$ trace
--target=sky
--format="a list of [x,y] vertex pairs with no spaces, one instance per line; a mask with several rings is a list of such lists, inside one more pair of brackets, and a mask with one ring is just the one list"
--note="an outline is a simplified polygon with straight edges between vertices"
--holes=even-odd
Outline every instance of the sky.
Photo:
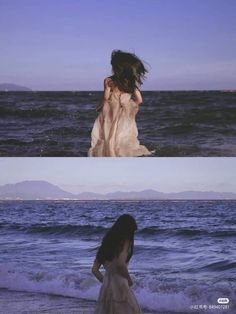
[[47,158],[43,157],[39,158],[26,157],[22,158],[13,158],[0,158],[0,185],[28,180],[44,180],[59,186],[64,189],[74,193],[78,193],[86,191],[102,193],[117,191],[140,191],[146,189],[154,189],[161,192],[177,192],[189,190],[225,192],[236,192],[236,158],[223,157],[217,158],[200,158],[196,157],[192,158],[101,158]]
[[236,0],[121,0],[117,1],[99,0],[0,0],[0,83],[13,83],[26,86],[36,90],[101,90],[103,86],[103,78],[111,74],[110,57],[112,49],[121,49],[135,53],[148,63],[149,74],[142,90],[180,90],[203,89],[236,89]]

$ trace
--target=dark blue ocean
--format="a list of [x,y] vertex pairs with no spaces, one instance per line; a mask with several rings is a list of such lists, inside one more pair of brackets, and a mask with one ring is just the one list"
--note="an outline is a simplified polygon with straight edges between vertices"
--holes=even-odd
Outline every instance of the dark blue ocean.
[[[236,92],[224,91],[156,91],[152,92],[143,92],[143,102],[137,116],[140,143],[145,145],[151,150],[156,150],[155,156],[236,156]],[[0,156],[87,156],[87,152],[90,146],[90,136],[92,127],[97,115],[95,109],[102,96],[102,92],[91,92],[0,92]]]
[[[97,299],[100,285],[90,271],[97,249],[104,234],[121,213],[129,213],[136,218],[138,225],[138,230],[135,235],[135,242],[134,253],[129,265],[129,269],[134,282],[133,290],[144,311],[148,310],[154,313],[223,313],[232,314],[236,312],[236,201],[216,200],[218,201],[0,201],[0,287],[12,291],[25,291],[32,294],[58,295],[62,297],[72,297],[70,302],[76,299],[91,301]],[[223,297],[229,299],[228,309],[220,309],[217,299]]]

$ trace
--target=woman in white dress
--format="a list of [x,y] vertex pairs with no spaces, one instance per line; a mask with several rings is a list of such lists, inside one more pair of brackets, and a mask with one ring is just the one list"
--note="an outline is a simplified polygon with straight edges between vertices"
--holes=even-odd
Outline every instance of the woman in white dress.
[[[127,214],[125,214],[120,216],[103,238],[102,243],[97,252],[95,261],[92,267],[92,272],[95,276],[102,284],[100,291],[96,308],[94,314],[141,314],[141,310],[135,296],[130,287],[131,287],[133,283],[128,270],[128,263],[133,253],[134,232],[137,230],[137,225],[134,218]],[[99,271],[102,264],[105,269],[105,276]]]
[[112,51],[111,63],[113,72],[113,76],[107,77],[104,81],[104,94],[100,106],[96,109],[100,112],[94,124],[91,135],[91,146],[88,152],[88,156],[93,157],[99,157],[108,156],[112,157],[145,156],[152,154],[147,148],[139,143],[138,136],[138,132],[135,117],[138,111],[138,107],[142,102],[142,97],[138,86],[141,85],[147,71],[141,60],[134,54],[123,52],[119,50]]

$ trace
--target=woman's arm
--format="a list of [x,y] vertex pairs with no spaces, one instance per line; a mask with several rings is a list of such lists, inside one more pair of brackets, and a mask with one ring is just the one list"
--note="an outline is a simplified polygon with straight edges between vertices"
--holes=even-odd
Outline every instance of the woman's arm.
[[109,78],[105,78],[104,81],[104,90],[103,97],[100,102],[96,109],[96,111],[100,111],[101,110],[103,106],[104,100],[108,100],[109,99],[111,87],[109,85]]
[[122,251],[117,259],[118,266],[118,270],[121,276],[122,276],[128,280],[129,287],[130,285],[131,287],[133,283],[131,278],[129,274],[127,266],[126,261],[128,254],[129,247],[130,243],[130,241],[126,240],[124,244],[123,250]]
[[104,100],[108,100],[109,99],[111,87],[110,88],[109,82],[112,80],[108,78],[105,78],[104,81],[104,93],[103,98]]
[[136,87],[133,94],[134,100],[134,102],[138,105],[140,105],[142,102],[142,96],[140,90],[137,88]]
[[103,282],[103,276],[101,272],[99,270],[101,265],[95,258],[95,261],[94,262],[91,270],[95,277],[101,282]]

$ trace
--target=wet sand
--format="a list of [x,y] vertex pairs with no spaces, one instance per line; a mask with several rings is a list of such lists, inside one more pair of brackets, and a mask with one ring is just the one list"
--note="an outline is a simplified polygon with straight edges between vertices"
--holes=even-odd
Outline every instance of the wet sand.
[[[52,295],[40,293],[36,293],[17,291],[10,291],[6,289],[0,289],[0,314],[37,314],[41,313],[48,314],[93,314],[96,302],[77,298]],[[152,312],[143,310],[142,314],[174,314],[170,312]]]

